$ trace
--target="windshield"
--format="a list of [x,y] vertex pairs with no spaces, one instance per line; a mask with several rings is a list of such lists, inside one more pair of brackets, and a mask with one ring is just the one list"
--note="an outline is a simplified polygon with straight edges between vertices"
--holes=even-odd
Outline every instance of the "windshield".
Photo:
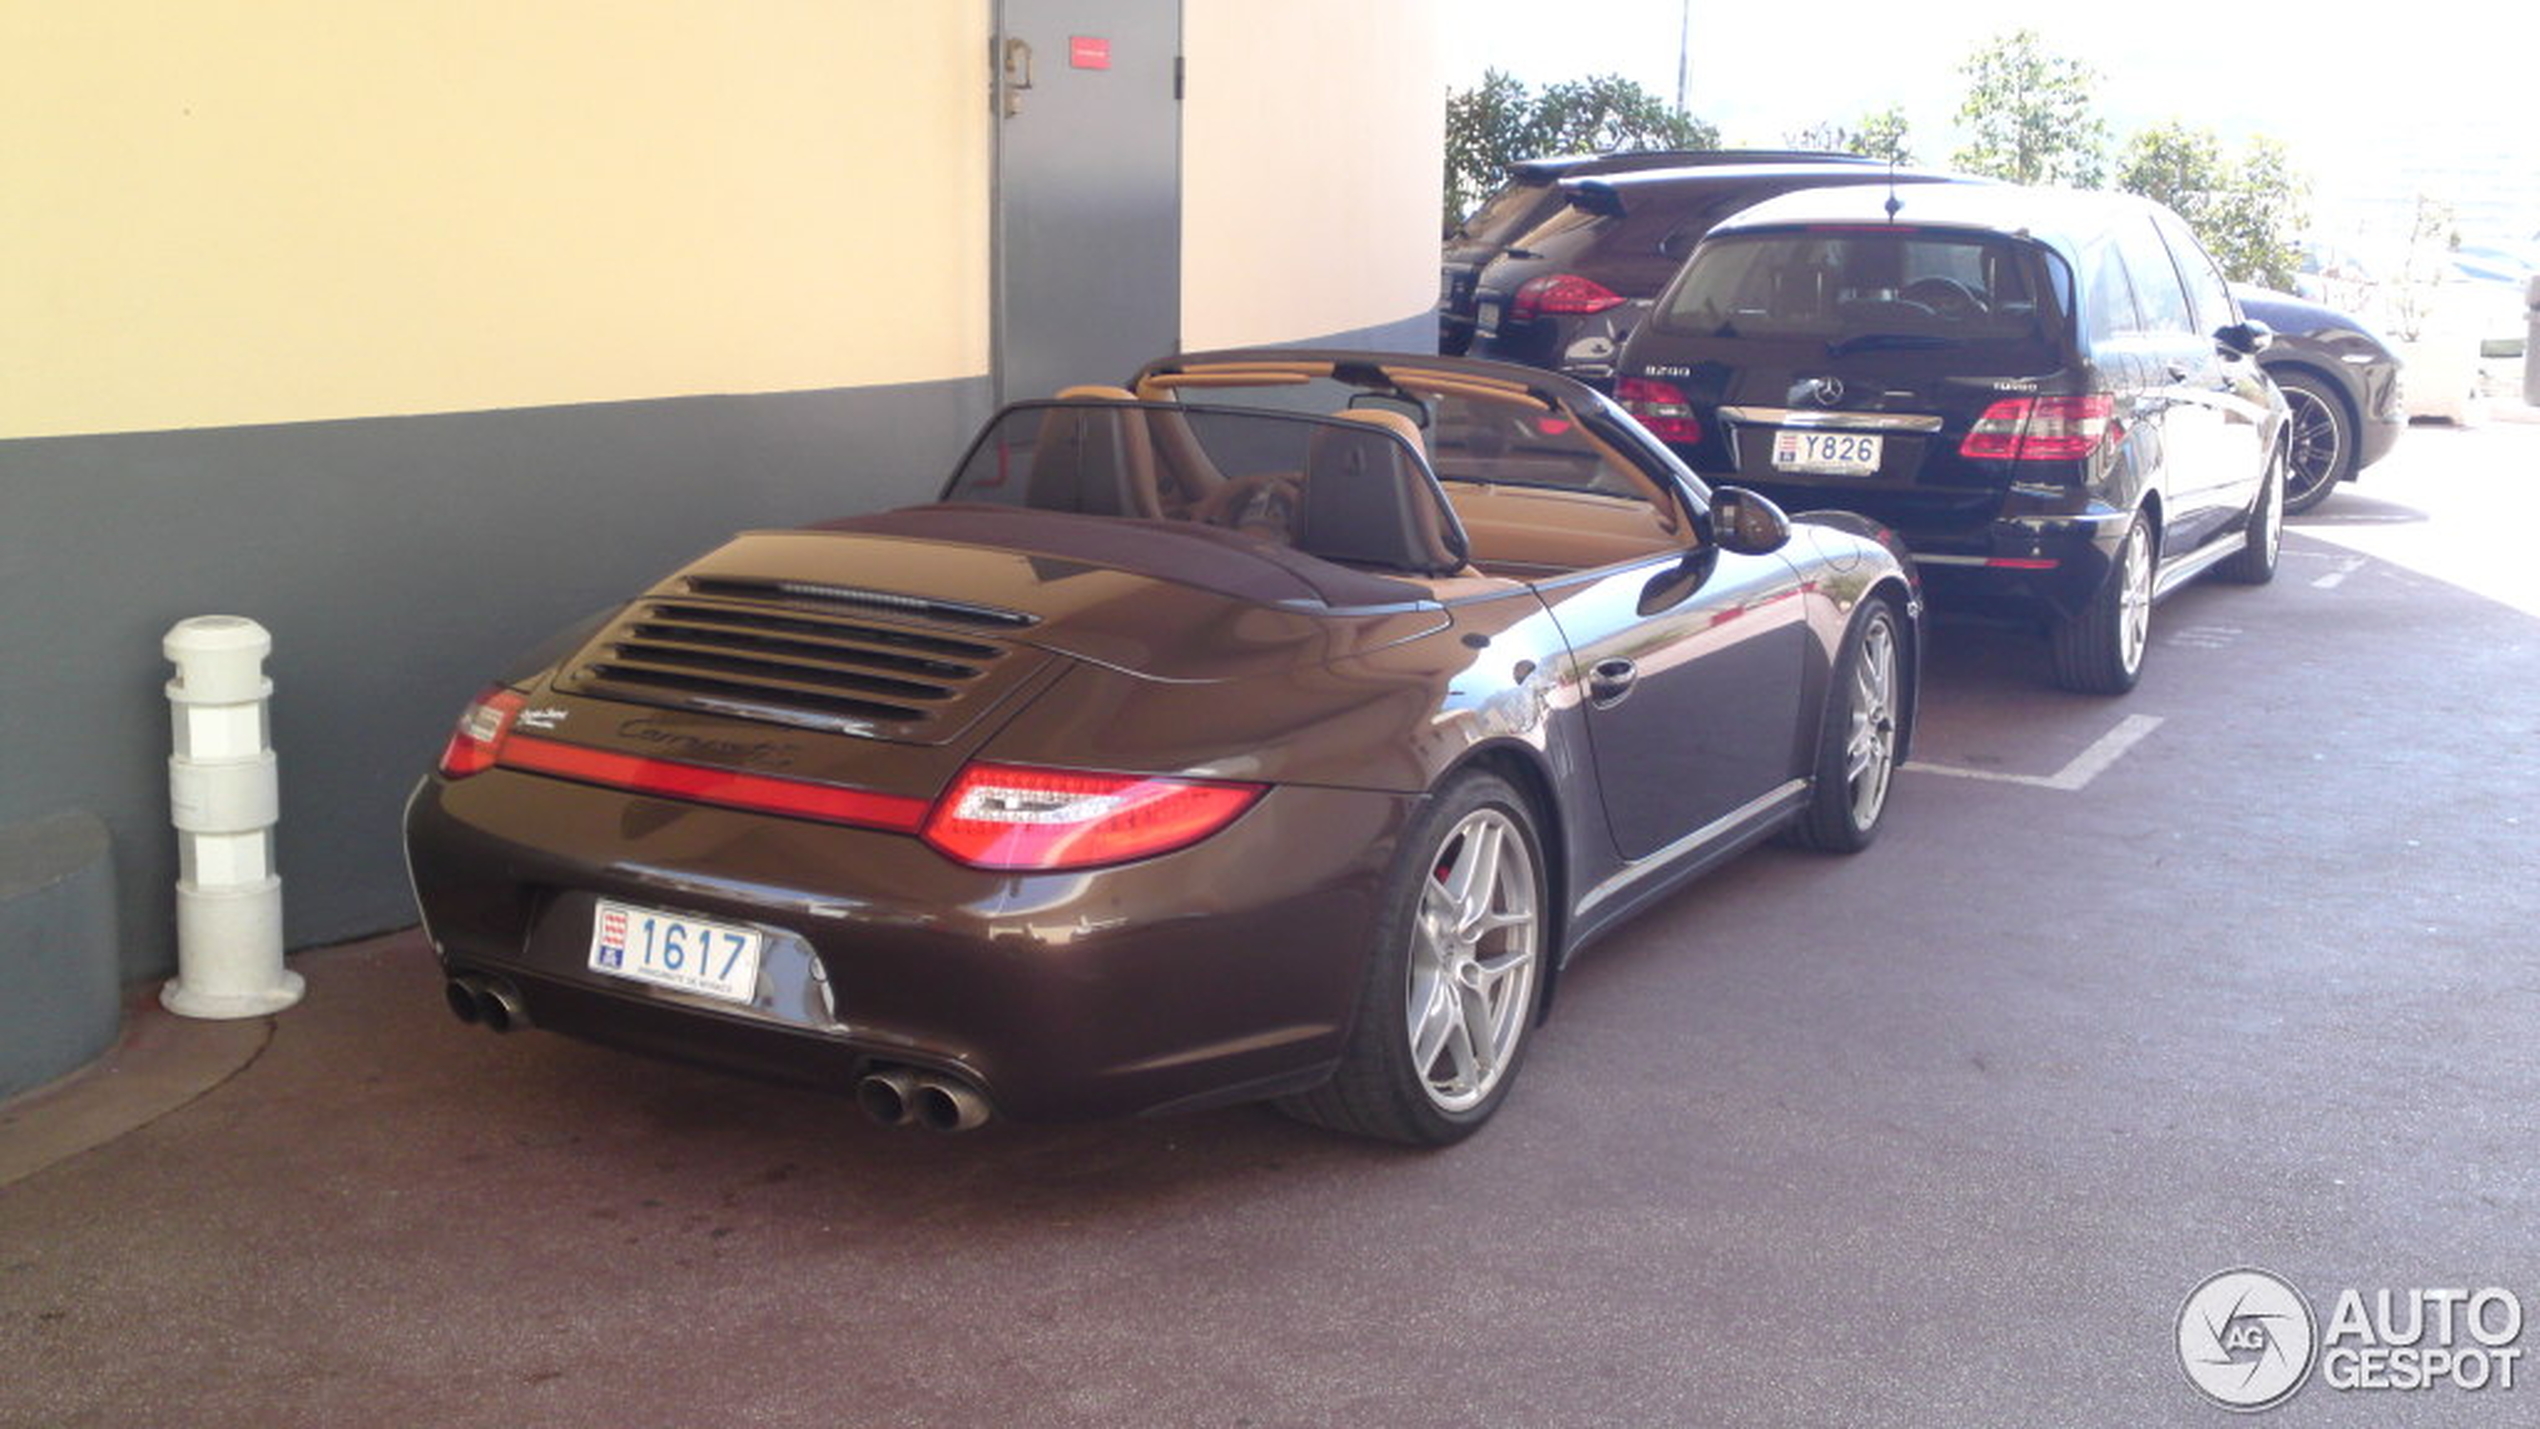
[[[1195,390],[1208,401],[1319,417],[1368,408],[1398,410],[1410,417],[1439,481],[1550,488],[1646,501],[1652,498],[1655,479],[1634,469],[1628,456],[1593,431],[1579,415],[1505,382],[1464,380],[1407,367],[1345,377],[1265,370],[1257,384],[1220,377],[1206,378]],[[1170,391],[1179,381],[1169,377],[1155,386]]]
[[1552,186],[1547,182],[1513,181],[1493,194],[1458,226],[1457,236],[1495,244],[1504,244],[1514,238],[1534,221],[1552,197]]
[[1706,336],[1821,340],[1837,351],[1948,346],[1967,341],[2043,337],[2040,300],[2032,280],[2034,265],[2025,246],[1996,234],[1939,232],[1900,227],[1865,230],[1809,230],[1716,236],[1701,246],[1665,297],[1655,323],[1662,330]]

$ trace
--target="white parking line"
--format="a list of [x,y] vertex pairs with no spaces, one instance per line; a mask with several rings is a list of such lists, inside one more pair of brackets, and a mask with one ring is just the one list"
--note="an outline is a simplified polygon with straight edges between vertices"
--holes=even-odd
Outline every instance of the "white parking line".
[[2056,773],[2044,776],[1975,769],[1916,761],[1906,764],[1907,770],[1955,777],[2044,788],[2064,792],[2081,791],[2163,723],[2159,716],[2129,715]]
[[2180,628],[2169,632],[2164,638],[2166,644],[2180,647],[2216,650],[2229,648],[2245,633],[2241,628],[2221,625],[2199,625]]
[[2340,585],[2348,576],[2361,569],[2369,563],[2368,558],[2360,556],[2339,558],[2335,569],[2311,582],[2312,587],[2319,589],[2333,589]]

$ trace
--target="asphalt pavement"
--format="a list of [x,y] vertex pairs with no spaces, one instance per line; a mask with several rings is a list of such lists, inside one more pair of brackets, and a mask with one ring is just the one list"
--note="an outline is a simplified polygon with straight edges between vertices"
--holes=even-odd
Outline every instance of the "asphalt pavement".
[[[1559,1005],[1501,1117],[1461,1147],[1429,1154],[1362,1145],[1247,1109],[1103,1126],[993,1127],[962,1137],[879,1129],[843,1098],[456,1025],[412,931],[296,956],[309,994],[299,1008],[249,1024],[175,1020],[137,989],[122,1045],[104,1063],[0,1108],[0,1425],[2140,1426],[2236,1422],[2200,1394],[2182,1360],[2183,1308],[2210,1276],[2258,1266],[2301,1289],[2336,1346],[2357,1351],[2261,1418],[2284,1426],[2540,1423],[2540,1369],[2506,1389],[2494,1376],[2540,1329],[2540,615],[2519,555],[2540,512],[2540,426],[2511,411],[2477,429],[2416,428],[2384,465],[2295,522],[2279,580],[2261,589],[2192,586],[2161,606],[2142,686],[2113,702],[2051,688],[2043,646],[2016,633],[1944,626],[1935,646],[1917,762],[1899,781],[1890,827],[1850,860],[1769,847],[1730,866],[1595,949],[1564,982]],[[2431,1388],[2341,1387],[2439,1347],[2451,1358]]]

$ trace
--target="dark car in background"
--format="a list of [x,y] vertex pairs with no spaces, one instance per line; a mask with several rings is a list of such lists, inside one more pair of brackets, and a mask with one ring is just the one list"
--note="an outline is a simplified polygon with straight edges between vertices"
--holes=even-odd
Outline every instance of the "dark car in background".
[[1474,294],[1476,355],[1542,367],[1594,384],[1609,383],[1620,344],[1703,235],[1717,222],[1765,199],[1800,189],[1839,184],[1897,185],[1948,180],[1952,175],[1895,169],[1883,162],[1836,154],[1563,179],[1564,207],[1522,235],[1481,271]]
[[1504,184],[1481,202],[1443,241],[1438,308],[1440,353],[1458,356],[1470,350],[1475,330],[1477,281],[1483,269],[1542,222],[1561,212],[1569,198],[1562,181],[1656,170],[1771,163],[1860,165],[1878,162],[1861,156],[1816,150],[1771,149],[1678,150],[1646,149],[1521,160],[1508,167]]
[[526,1026],[854,1092],[875,1119],[959,1131],[987,1120],[1141,1115],[1257,1099],[1343,1132],[1429,1145],[1468,1136],[1499,1108],[1572,954],[1728,856],[1770,836],[1849,853],[1875,837],[1913,727],[1921,599],[1902,549],[1857,516],[1788,517],[1752,494],[1706,486],[1601,394],[1551,374],[1466,359],[1283,349],[1184,356],[1149,367],[1131,390],[1083,388],[998,413],[933,504],[739,536],[523,660],[472,703],[406,809],[408,869],[454,1012],[498,1031]]
[[1834,187],[1772,200],[1723,223],[1706,238],[1626,345],[1617,395],[1628,410],[1708,477],[1753,488],[1796,511],[1829,506],[1859,512],[1897,531],[1911,549],[1938,606],[2005,609],[2043,618],[2059,683],[2078,691],[2118,694],[2137,683],[2156,598],[2207,568],[2247,584],[2273,578],[2282,521],[2285,402],[2256,360],[2269,334],[2244,320],[2212,259],[2168,209],[2129,195],[1982,185],[1926,185],[1897,193]]
[[1457,356],[1467,351],[1473,338],[1475,280],[1483,267],[1504,252],[1513,241],[1561,208],[1565,199],[1558,185],[1562,178],[1676,167],[1707,162],[1716,151],[1652,149],[1525,159],[1507,166],[1504,182],[1473,209],[1443,241],[1438,305],[1439,352]]
[[2308,511],[2324,501],[2338,483],[2351,481],[2390,451],[2406,424],[2400,358],[2377,332],[2360,320],[2334,308],[2293,295],[2236,284],[2232,291],[2246,317],[2265,323],[2275,337],[2258,359],[2286,396],[2291,422],[2284,508],[2289,514]]

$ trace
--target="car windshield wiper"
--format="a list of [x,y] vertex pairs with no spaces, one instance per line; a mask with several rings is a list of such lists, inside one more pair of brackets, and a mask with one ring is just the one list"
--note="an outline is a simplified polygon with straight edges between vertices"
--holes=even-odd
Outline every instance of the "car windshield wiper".
[[1856,352],[1872,350],[1934,350],[1962,345],[1964,340],[1928,334],[1869,332],[1828,342],[1827,349],[1829,355],[1838,357]]

